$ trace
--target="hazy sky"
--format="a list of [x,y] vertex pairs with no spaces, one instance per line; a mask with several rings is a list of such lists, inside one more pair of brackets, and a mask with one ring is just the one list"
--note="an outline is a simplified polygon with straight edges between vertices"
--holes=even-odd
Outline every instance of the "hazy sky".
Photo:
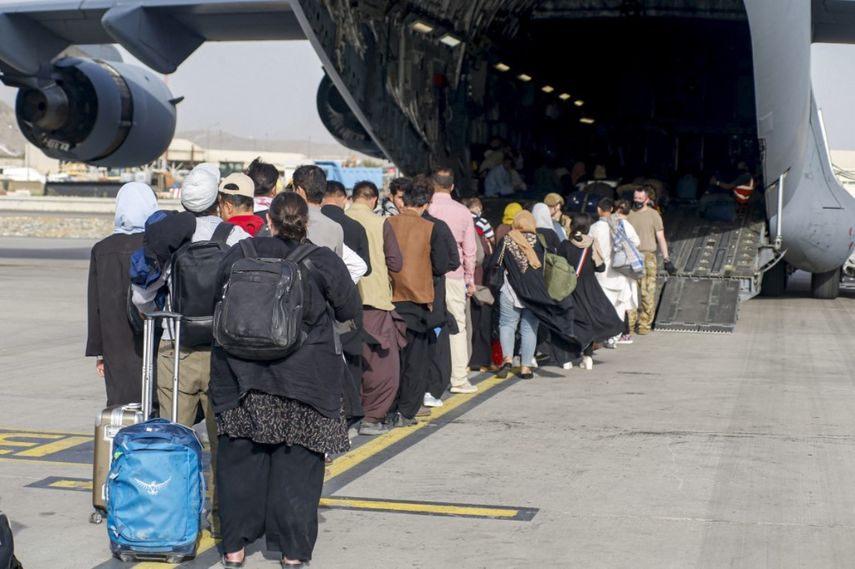
[[[323,74],[319,60],[306,40],[293,42],[207,43],[194,53],[167,82],[175,95],[182,95],[187,98],[179,107],[178,130],[211,129],[212,135],[220,129],[247,137],[306,140],[333,142],[318,118],[315,101],[316,90]],[[813,49],[813,77],[816,96],[824,115],[830,146],[834,149],[855,149],[855,46],[815,45]],[[0,98],[8,102],[14,101],[15,90],[0,86]]]

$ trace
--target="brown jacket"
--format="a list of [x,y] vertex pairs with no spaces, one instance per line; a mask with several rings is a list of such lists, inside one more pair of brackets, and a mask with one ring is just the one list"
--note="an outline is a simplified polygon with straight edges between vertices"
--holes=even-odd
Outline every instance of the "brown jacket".
[[431,238],[434,225],[411,210],[404,210],[400,215],[388,218],[398,242],[404,262],[400,272],[389,271],[392,282],[393,302],[413,302],[419,304],[432,304],[434,299],[433,275],[431,257]]

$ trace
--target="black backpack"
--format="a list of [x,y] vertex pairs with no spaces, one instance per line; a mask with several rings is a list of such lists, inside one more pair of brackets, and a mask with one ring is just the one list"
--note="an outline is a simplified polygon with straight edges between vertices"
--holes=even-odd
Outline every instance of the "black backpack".
[[199,241],[185,244],[174,253],[171,260],[171,281],[170,290],[171,310],[182,315],[181,346],[187,348],[210,346],[213,340],[212,329],[214,311],[217,298],[219,266],[222,260],[230,249],[226,242],[235,225],[223,222],[218,225],[209,241]]
[[216,307],[214,322],[214,339],[229,354],[242,359],[267,361],[286,358],[301,346],[305,338],[303,327],[303,311],[305,299],[303,292],[303,276],[300,265],[317,247],[311,244],[301,244],[285,258],[260,258],[252,241],[247,239],[240,242],[244,257],[232,265],[228,282],[223,289],[222,297]]
[[14,540],[9,522],[5,514],[0,513],[0,569],[23,569],[20,563],[16,558],[14,554]]

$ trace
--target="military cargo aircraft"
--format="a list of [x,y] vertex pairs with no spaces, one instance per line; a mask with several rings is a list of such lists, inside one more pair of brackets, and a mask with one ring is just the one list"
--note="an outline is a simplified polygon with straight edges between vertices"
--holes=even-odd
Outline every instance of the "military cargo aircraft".
[[[301,0],[34,0],[0,3],[0,67],[3,82],[20,89],[15,110],[25,137],[51,157],[105,165],[140,165],[158,158],[174,134],[177,101],[158,75],[172,73],[205,41],[307,39],[318,53],[326,73],[317,94],[318,113],[334,137],[353,150],[392,159],[406,174],[424,170],[433,160],[452,164],[465,179],[476,148],[498,133],[532,154],[591,148],[628,169],[652,165],[677,171],[720,167],[737,155],[754,156],[762,168],[766,214],[760,225],[727,228],[683,222],[686,248],[676,262],[682,279],[676,305],[718,303],[723,293],[730,300],[757,295],[764,272],[766,292],[781,293],[786,276],[784,264],[813,273],[812,292],[823,299],[837,297],[842,267],[852,252],[855,227],[855,202],[833,175],[820,113],[812,94],[810,70],[811,42],[855,42],[855,6],[844,0]],[[150,69],[124,64],[108,44],[120,44]]]

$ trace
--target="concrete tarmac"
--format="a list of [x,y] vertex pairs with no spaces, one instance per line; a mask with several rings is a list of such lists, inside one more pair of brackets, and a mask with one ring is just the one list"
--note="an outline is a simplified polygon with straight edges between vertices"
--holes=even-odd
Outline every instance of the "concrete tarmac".
[[[325,492],[331,499],[358,498],[353,509],[324,509],[312,568],[649,568],[845,568],[855,559],[855,484],[855,412],[853,329],[855,305],[849,292],[835,302],[808,299],[804,280],[796,279],[787,298],[745,302],[734,335],[653,333],[617,350],[597,352],[593,371],[544,369],[532,381],[483,379],[481,394],[446,401],[447,412],[419,429],[395,429],[390,440],[374,439],[334,462]],[[0,240],[0,374],[0,506],[15,522],[16,549],[26,568],[132,567],[110,559],[105,525],[89,525],[90,493],[80,489],[91,476],[86,443],[50,453],[90,433],[95,414],[103,405],[104,394],[92,360],[84,358],[86,261],[3,255],[24,248],[17,240]],[[378,501],[429,503],[420,514],[372,510]],[[259,542],[247,560],[248,569],[278,566],[274,557],[262,553]],[[519,520],[477,517],[483,505],[520,513]],[[217,567],[218,555],[211,549],[185,567]],[[462,516],[440,515],[444,508],[477,505]],[[54,431],[60,439],[17,438],[9,433],[49,436]]]

